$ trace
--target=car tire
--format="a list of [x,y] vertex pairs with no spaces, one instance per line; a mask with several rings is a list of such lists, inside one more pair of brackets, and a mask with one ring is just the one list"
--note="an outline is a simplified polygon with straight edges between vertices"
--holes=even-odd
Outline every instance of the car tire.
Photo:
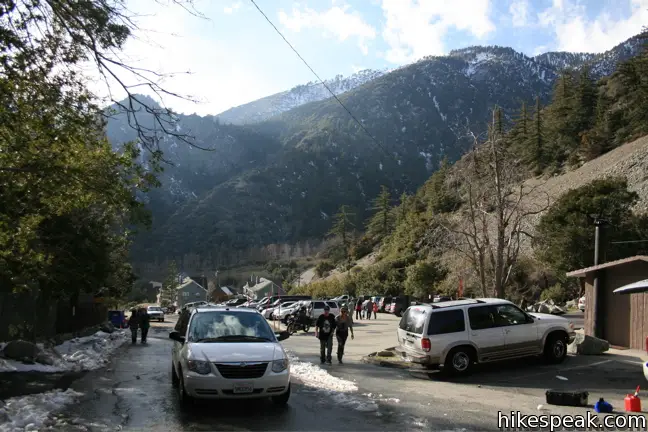
[[272,396],[271,399],[273,403],[277,405],[284,406],[288,403],[290,396],[291,392],[291,388],[289,383],[288,388],[288,389],[284,394],[276,396]]
[[176,373],[174,365],[172,363],[171,368],[171,377],[172,387],[174,388],[178,388],[179,384],[179,379],[177,373]]
[[182,408],[187,408],[192,404],[193,400],[186,392],[184,385],[184,380],[182,375],[182,371],[180,371],[177,390],[179,402]]
[[545,344],[543,353],[545,358],[549,363],[556,364],[561,363],[565,360],[567,353],[568,340],[566,334],[556,333],[551,333],[547,338]]
[[308,333],[310,330],[310,326],[305,326],[303,329],[304,333]]
[[474,351],[471,347],[465,346],[453,348],[447,355],[443,367],[443,372],[455,376],[465,375],[469,374],[472,370],[475,359]]

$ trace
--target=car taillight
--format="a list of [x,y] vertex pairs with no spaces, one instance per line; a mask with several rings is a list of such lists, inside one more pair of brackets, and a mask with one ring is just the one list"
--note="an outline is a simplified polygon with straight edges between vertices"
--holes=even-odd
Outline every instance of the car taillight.
[[429,339],[427,338],[423,338],[421,341],[421,346],[424,351],[429,352],[431,348],[431,343]]

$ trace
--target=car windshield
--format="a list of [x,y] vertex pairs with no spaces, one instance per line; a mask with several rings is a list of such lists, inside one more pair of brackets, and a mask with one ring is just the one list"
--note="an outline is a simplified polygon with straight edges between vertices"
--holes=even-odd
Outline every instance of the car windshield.
[[149,307],[148,310],[151,311],[162,311],[161,307]]
[[275,336],[267,322],[262,316],[255,313],[245,313],[230,311],[216,311],[212,312],[202,312],[195,315],[191,321],[190,327],[188,333],[190,342],[229,342],[272,341],[276,340]]

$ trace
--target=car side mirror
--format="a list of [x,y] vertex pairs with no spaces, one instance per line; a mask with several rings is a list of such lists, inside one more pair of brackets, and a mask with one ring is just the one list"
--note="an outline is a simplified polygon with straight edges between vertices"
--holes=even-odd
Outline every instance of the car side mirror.
[[290,337],[290,333],[287,331],[283,331],[279,333],[275,333],[276,336],[278,341],[282,341],[287,339]]
[[173,331],[169,334],[169,338],[182,344],[186,343],[185,342],[185,337],[180,335],[181,334],[177,331]]

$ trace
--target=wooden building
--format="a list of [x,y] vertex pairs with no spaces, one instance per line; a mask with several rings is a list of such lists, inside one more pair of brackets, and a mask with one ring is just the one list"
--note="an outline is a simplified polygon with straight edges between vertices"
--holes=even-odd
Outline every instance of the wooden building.
[[[648,336],[648,293],[630,294],[613,294],[614,290],[624,285],[643,280],[648,279],[648,256],[635,256],[569,272],[567,277],[578,277],[584,285],[586,299],[584,329],[586,335],[596,336],[606,340],[613,346],[623,347],[644,350],[646,336]],[[594,295],[594,279],[598,275],[600,291],[598,302]],[[597,335],[594,334],[595,313],[599,308],[599,319]]]

